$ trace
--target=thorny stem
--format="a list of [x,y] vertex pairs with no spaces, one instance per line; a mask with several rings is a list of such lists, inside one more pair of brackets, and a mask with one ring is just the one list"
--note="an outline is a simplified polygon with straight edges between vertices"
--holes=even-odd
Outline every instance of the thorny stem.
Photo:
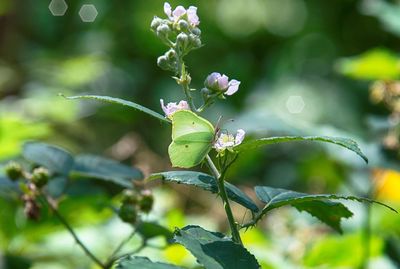
[[42,196],[45,203],[47,204],[54,214],[65,227],[72,236],[76,242],[90,259],[102,268],[107,268],[93,253],[89,250],[79,238],[73,229],[66,220],[60,213],[49,197],[48,197],[42,193],[41,192],[41,196]]
[[[224,180],[226,169],[221,173],[220,173],[212,160],[208,154],[206,157],[207,163],[209,167],[217,182],[218,188],[218,193],[221,197],[228,220],[232,234],[233,241],[242,245],[243,245],[239,232],[237,224],[234,218],[225,187]],[[191,110],[194,112],[198,112],[194,104],[191,96],[189,87],[190,79],[186,71],[185,65],[181,56],[178,56],[179,61],[178,64],[179,68],[178,72],[180,85],[181,85]]]

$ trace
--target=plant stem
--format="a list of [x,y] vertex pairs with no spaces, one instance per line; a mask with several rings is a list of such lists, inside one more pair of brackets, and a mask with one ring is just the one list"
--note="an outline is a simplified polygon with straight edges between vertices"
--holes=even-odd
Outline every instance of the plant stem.
[[133,237],[136,233],[136,227],[130,234],[129,236],[122,241],[121,242],[116,248],[113,252],[108,259],[105,264],[105,268],[110,268],[114,262],[118,259],[117,253],[120,252],[120,251]]
[[217,181],[218,187],[219,192],[218,192],[221,197],[228,220],[232,234],[233,241],[242,245],[243,245],[239,232],[238,227],[234,218],[227,193],[226,191],[224,179],[226,168],[224,172],[220,174],[209,155],[207,155],[206,158],[208,164],[210,169],[215,177]]
[[[232,234],[233,241],[242,245],[243,245],[239,232],[238,227],[234,218],[227,193],[225,188],[224,179],[225,172],[220,173],[212,160],[208,154],[206,158],[209,167],[217,182],[218,188],[218,193],[221,197],[228,220]],[[180,85],[181,85],[191,110],[196,113],[197,111],[190,93],[189,82],[190,84],[190,79],[188,76],[183,59],[179,55],[178,60],[179,60],[178,65],[179,67],[178,74],[180,77]]]
[[102,268],[106,268],[104,264],[89,250],[79,238],[73,229],[66,220],[60,213],[58,210],[49,199],[46,195],[42,194],[40,195],[44,198],[44,202],[47,204],[54,214],[70,233],[76,242],[90,259]]

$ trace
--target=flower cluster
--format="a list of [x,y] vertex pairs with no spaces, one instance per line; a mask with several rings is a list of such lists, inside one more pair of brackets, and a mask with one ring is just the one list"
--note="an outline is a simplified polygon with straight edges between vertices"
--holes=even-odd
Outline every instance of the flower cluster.
[[178,110],[190,110],[188,103],[186,101],[182,100],[178,103],[174,102],[171,102],[166,105],[164,105],[164,101],[165,100],[161,99],[160,100],[161,107],[167,117],[168,117]]
[[231,135],[233,134],[221,133],[215,142],[213,146],[213,148],[220,154],[224,154],[222,153],[226,150],[232,151],[234,147],[235,147],[241,144],[245,137],[245,131],[241,129],[240,128],[237,132],[236,136]]
[[197,8],[191,5],[187,10],[183,6],[179,6],[172,10],[170,3],[164,3],[164,11],[167,16],[167,19],[162,19],[156,16],[151,23],[151,28],[157,35],[170,49],[163,55],[159,57],[157,63],[162,69],[177,72],[179,67],[178,65],[182,57],[192,50],[201,47],[201,40],[200,38],[201,32],[198,26],[200,22],[197,13]]

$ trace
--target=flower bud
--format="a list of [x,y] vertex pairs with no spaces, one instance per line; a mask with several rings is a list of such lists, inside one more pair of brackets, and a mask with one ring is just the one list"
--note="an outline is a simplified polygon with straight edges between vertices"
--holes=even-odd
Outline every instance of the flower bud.
[[141,211],[147,213],[149,213],[151,210],[153,206],[154,200],[154,198],[150,190],[143,190],[141,193],[141,198],[139,202],[139,206]]
[[183,33],[179,33],[181,34],[178,34],[176,41],[177,45],[178,46],[180,50],[184,52],[188,47],[189,43],[189,39],[187,34]]
[[9,178],[14,181],[20,178],[23,174],[23,170],[21,165],[20,164],[13,161],[12,161],[8,163],[5,168],[5,172],[8,177]]
[[175,60],[176,54],[175,50],[171,49],[165,53],[165,55],[168,59],[169,61],[174,60]]
[[122,221],[132,224],[134,224],[137,220],[137,211],[134,205],[127,203],[123,203],[120,208],[118,214]]
[[170,28],[167,24],[163,23],[159,25],[156,30],[158,36],[162,36],[163,37],[167,36],[170,32]]
[[49,179],[49,171],[46,169],[42,167],[40,167],[33,170],[31,181],[34,184],[39,188],[40,188],[46,185]]
[[33,197],[26,195],[25,194],[22,198],[22,199],[24,202],[24,213],[27,218],[31,220],[38,220],[40,217],[40,207]]
[[200,48],[202,44],[201,41],[201,39],[197,36],[193,34],[190,34],[189,37],[189,41],[192,47],[195,48]]
[[201,30],[197,27],[196,27],[191,30],[192,34],[197,35],[195,36],[200,36],[201,34]]
[[137,192],[136,194],[133,190],[127,189],[123,191],[122,195],[122,199],[123,203],[128,203],[134,205],[136,205],[138,202],[138,197]]
[[167,57],[164,55],[159,57],[158,56],[157,63],[157,64],[161,69],[166,70],[170,70],[169,62]]
[[160,18],[156,16],[155,16],[152,21],[151,24],[151,28],[153,31],[157,31],[158,26],[160,26],[163,22],[164,21]]
[[180,31],[187,31],[189,27],[189,25],[187,21],[185,20],[179,20],[178,24],[179,26]]

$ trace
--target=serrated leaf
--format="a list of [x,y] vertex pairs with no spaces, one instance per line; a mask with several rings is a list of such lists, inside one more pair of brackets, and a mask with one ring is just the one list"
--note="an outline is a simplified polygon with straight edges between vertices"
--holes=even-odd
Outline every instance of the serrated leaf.
[[176,230],[174,239],[180,244],[190,251],[197,259],[199,263],[207,269],[257,269],[261,268],[254,256],[241,245],[234,242],[220,233],[208,231],[198,226],[187,226],[182,229]]
[[[150,176],[150,179],[161,178],[166,181],[171,182],[188,185],[195,186],[214,193],[218,193],[218,188],[217,183],[215,178],[207,174],[199,172],[191,171],[170,171],[168,172],[157,173]],[[259,210],[256,204],[245,193],[235,186],[227,182],[225,182],[226,191],[230,200],[234,201],[243,206],[247,208],[253,212],[258,212]]]
[[170,123],[171,122],[162,115],[148,108],[133,102],[126,100],[123,99],[106,96],[90,95],[82,95],[80,96],[76,96],[64,97],[71,100],[78,99],[89,99],[94,100],[111,103],[117,104],[130,107],[131,108],[138,110],[158,119],[164,122]]
[[25,159],[31,162],[45,167],[53,173],[59,173],[57,174],[67,175],[71,169],[74,161],[72,155],[62,148],[44,143],[36,142],[29,142],[24,144],[22,154]]
[[165,227],[153,222],[142,222],[137,228],[137,232],[144,238],[147,240],[156,237],[160,236],[165,237],[166,241],[168,242],[172,242],[173,234],[174,233]]
[[71,174],[73,176],[83,177],[109,181],[127,188],[132,188],[132,180],[138,180],[143,178],[142,173],[137,169],[120,163],[111,159],[106,158],[94,155],[84,154],[86,155],[78,155],[75,159],[74,165]]
[[234,148],[239,151],[243,151],[252,149],[260,147],[266,145],[279,143],[283,142],[298,141],[318,141],[332,143],[343,147],[354,152],[361,157],[364,161],[368,163],[368,159],[362,152],[358,145],[354,140],[347,138],[336,137],[322,136],[283,136],[279,137],[272,137],[264,138],[253,140],[246,141],[240,145]]
[[118,262],[117,269],[169,269],[183,269],[183,267],[181,267],[169,264],[157,262],[153,262],[149,259],[145,257],[140,257],[128,256],[123,258]]
[[350,200],[380,204],[397,213],[397,211],[391,207],[385,204],[366,198],[351,196],[346,196],[331,194],[307,194],[284,189],[274,188],[263,186],[256,186],[255,191],[257,196],[262,202],[266,203],[266,205],[256,218],[256,221],[262,218],[265,214],[271,210],[282,206],[289,205],[293,206],[301,211],[306,211],[339,232],[341,232],[340,223],[340,219],[351,217],[352,213],[341,203],[330,201],[333,200]]

